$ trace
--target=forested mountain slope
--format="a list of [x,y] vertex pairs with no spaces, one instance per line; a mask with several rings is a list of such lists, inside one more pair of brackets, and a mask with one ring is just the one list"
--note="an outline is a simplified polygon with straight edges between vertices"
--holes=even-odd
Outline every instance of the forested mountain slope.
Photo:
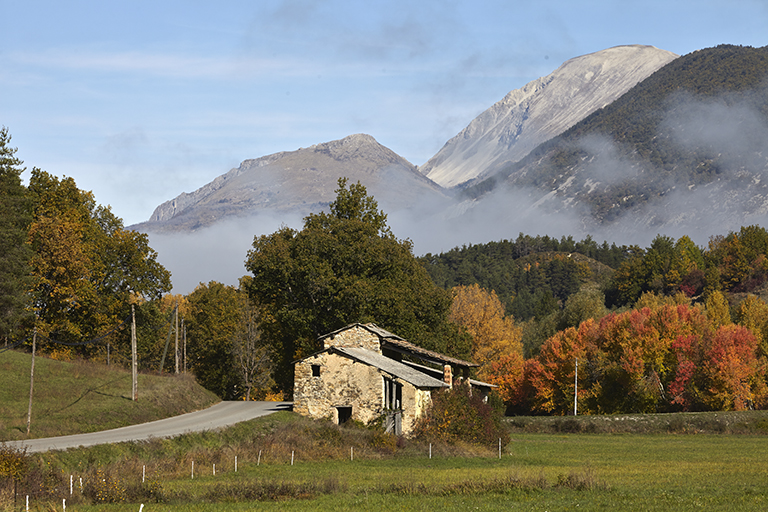
[[514,315],[516,319],[524,320],[535,316],[541,318],[558,309],[567,298],[578,291],[585,283],[592,282],[601,287],[605,285],[615,269],[638,249],[605,243],[599,244],[589,237],[580,241],[574,241],[572,237],[553,238],[546,236],[531,236],[520,234],[516,240],[505,240],[461,247],[439,254],[428,254],[420,259],[435,283],[447,289],[460,285],[477,284],[486,289],[495,291],[508,313]]

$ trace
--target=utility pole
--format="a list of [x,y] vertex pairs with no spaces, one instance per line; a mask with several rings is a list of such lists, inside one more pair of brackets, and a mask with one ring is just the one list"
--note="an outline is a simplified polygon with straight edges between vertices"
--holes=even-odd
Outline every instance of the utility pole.
[[187,372],[187,357],[186,328],[184,318],[182,318],[182,324],[181,322],[182,327],[183,343],[183,373],[186,374]]
[[35,323],[33,334],[31,368],[29,401],[27,423],[27,435],[31,434],[30,433],[31,425],[32,403],[33,399],[34,375],[35,363],[36,341],[36,336],[37,328]]
[[576,357],[575,364],[575,378],[574,399],[574,416],[578,415],[577,414],[577,407],[578,385],[578,360]]
[[134,305],[132,303],[132,314],[131,337],[132,359],[132,400],[137,402],[138,398],[137,371],[137,343],[136,334],[135,311]]
[[179,374],[179,322],[178,315],[179,303],[177,299],[175,310],[175,374]]

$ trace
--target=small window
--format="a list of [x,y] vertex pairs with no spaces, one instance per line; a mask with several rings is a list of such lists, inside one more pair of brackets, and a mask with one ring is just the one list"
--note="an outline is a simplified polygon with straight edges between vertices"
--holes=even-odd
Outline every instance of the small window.
[[312,371],[312,376],[315,377],[320,377],[320,365],[311,365]]

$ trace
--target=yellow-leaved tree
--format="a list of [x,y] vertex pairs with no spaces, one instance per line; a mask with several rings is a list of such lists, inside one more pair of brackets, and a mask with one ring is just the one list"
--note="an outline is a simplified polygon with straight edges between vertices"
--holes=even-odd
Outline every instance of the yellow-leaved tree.
[[477,372],[479,378],[499,386],[498,393],[505,402],[510,401],[523,377],[523,365],[522,328],[516,325],[512,316],[506,316],[504,307],[494,291],[487,291],[476,284],[466,286],[457,286],[452,289],[452,302],[449,319],[466,330],[472,338],[472,360],[480,365]]

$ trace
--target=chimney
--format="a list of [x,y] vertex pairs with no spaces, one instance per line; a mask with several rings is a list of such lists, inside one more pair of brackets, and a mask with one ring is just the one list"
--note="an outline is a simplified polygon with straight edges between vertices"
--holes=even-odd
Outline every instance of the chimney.
[[450,365],[446,364],[444,365],[443,378],[444,382],[448,384],[448,385],[452,387],[452,369]]

